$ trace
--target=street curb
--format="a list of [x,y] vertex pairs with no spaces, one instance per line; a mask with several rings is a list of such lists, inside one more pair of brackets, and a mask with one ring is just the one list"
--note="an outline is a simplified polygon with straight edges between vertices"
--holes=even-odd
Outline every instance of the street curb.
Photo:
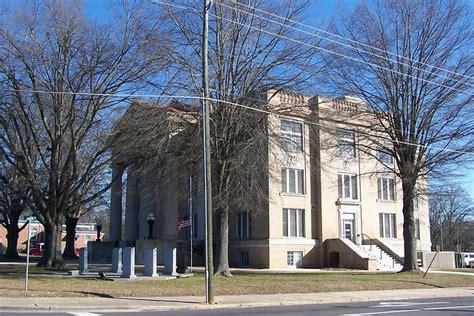
[[[114,301],[103,301],[102,304],[92,305],[84,305],[80,306],[74,305],[61,306],[44,302],[44,306],[29,299],[25,299],[31,304],[37,306],[28,306],[8,305],[0,306],[0,312],[41,311],[67,312],[76,311],[103,312],[109,312],[126,311],[130,312],[139,311],[168,311],[191,310],[204,310],[238,308],[251,308],[281,306],[334,304],[362,302],[393,301],[421,299],[425,299],[467,297],[474,297],[474,288],[460,288],[448,289],[414,290],[420,293],[406,293],[406,290],[369,291],[363,292],[333,292],[311,293],[240,296],[216,296],[217,305],[207,305],[203,303],[189,302],[170,299],[171,303],[162,300],[158,301],[154,304],[138,306],[131,300],[137,298],[121,298],[127,304],[117,305],[110,304]],[[263,301],[245,302],[230,302],[228,301],[244,299],[255,300],[261,299]],[[281,299],[271,299],[282,295],[287,296],[284,301]],[[104,302],[107,306],[103,306]],[[444,290],[447,292],[440,292]]]

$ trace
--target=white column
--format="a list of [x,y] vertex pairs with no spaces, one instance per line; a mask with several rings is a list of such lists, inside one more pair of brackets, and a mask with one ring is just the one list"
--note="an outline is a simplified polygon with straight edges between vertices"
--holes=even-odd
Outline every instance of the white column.
[[125,234],[124,239],[128,241],[132,241],[138,239],[138,220],[140,203],[139,200],[139,177],[137,168],[135,164],[133,164],[128,168],[127,175],[127,184],[126,199],[125,222]]
[[120,241],[121,239],[122,210],[122,184],[123,168],[117,165],[112,165],[112,175],[111,198],[110,218],[109,239],[111,241]]

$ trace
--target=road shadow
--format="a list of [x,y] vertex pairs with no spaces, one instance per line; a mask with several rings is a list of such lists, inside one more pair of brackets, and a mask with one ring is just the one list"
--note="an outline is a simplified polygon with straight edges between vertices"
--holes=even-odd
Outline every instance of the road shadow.
[[83,294],[83,295],[99,297],[104,298],[109,298],[114,299],[115,297],[109,294],[95,292],[83,291],[70,291],[73,293]]
[[437,285],[421,281],[404,281],[402,282],[409,283],[420,284],[422,285],[429,286],[433,288],[446,288],[443,286]]

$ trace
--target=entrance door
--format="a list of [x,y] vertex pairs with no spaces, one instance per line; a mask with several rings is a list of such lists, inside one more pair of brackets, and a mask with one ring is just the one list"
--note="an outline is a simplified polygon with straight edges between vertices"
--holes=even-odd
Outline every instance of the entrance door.
[[343,237],[349,239],[354,242],[354,219],[343,219]]

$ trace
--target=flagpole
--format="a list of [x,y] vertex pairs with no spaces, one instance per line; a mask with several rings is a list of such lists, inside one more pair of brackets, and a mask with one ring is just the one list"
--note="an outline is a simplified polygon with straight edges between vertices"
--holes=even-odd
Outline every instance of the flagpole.
[[193,235],[194,225],[193,221],[192,198],[192,178],[190,175],[189,180],[189,208],[190,224],[191,222],[190,228],[191,232],[190,233],[190,271],[192,274],[193,262]]

